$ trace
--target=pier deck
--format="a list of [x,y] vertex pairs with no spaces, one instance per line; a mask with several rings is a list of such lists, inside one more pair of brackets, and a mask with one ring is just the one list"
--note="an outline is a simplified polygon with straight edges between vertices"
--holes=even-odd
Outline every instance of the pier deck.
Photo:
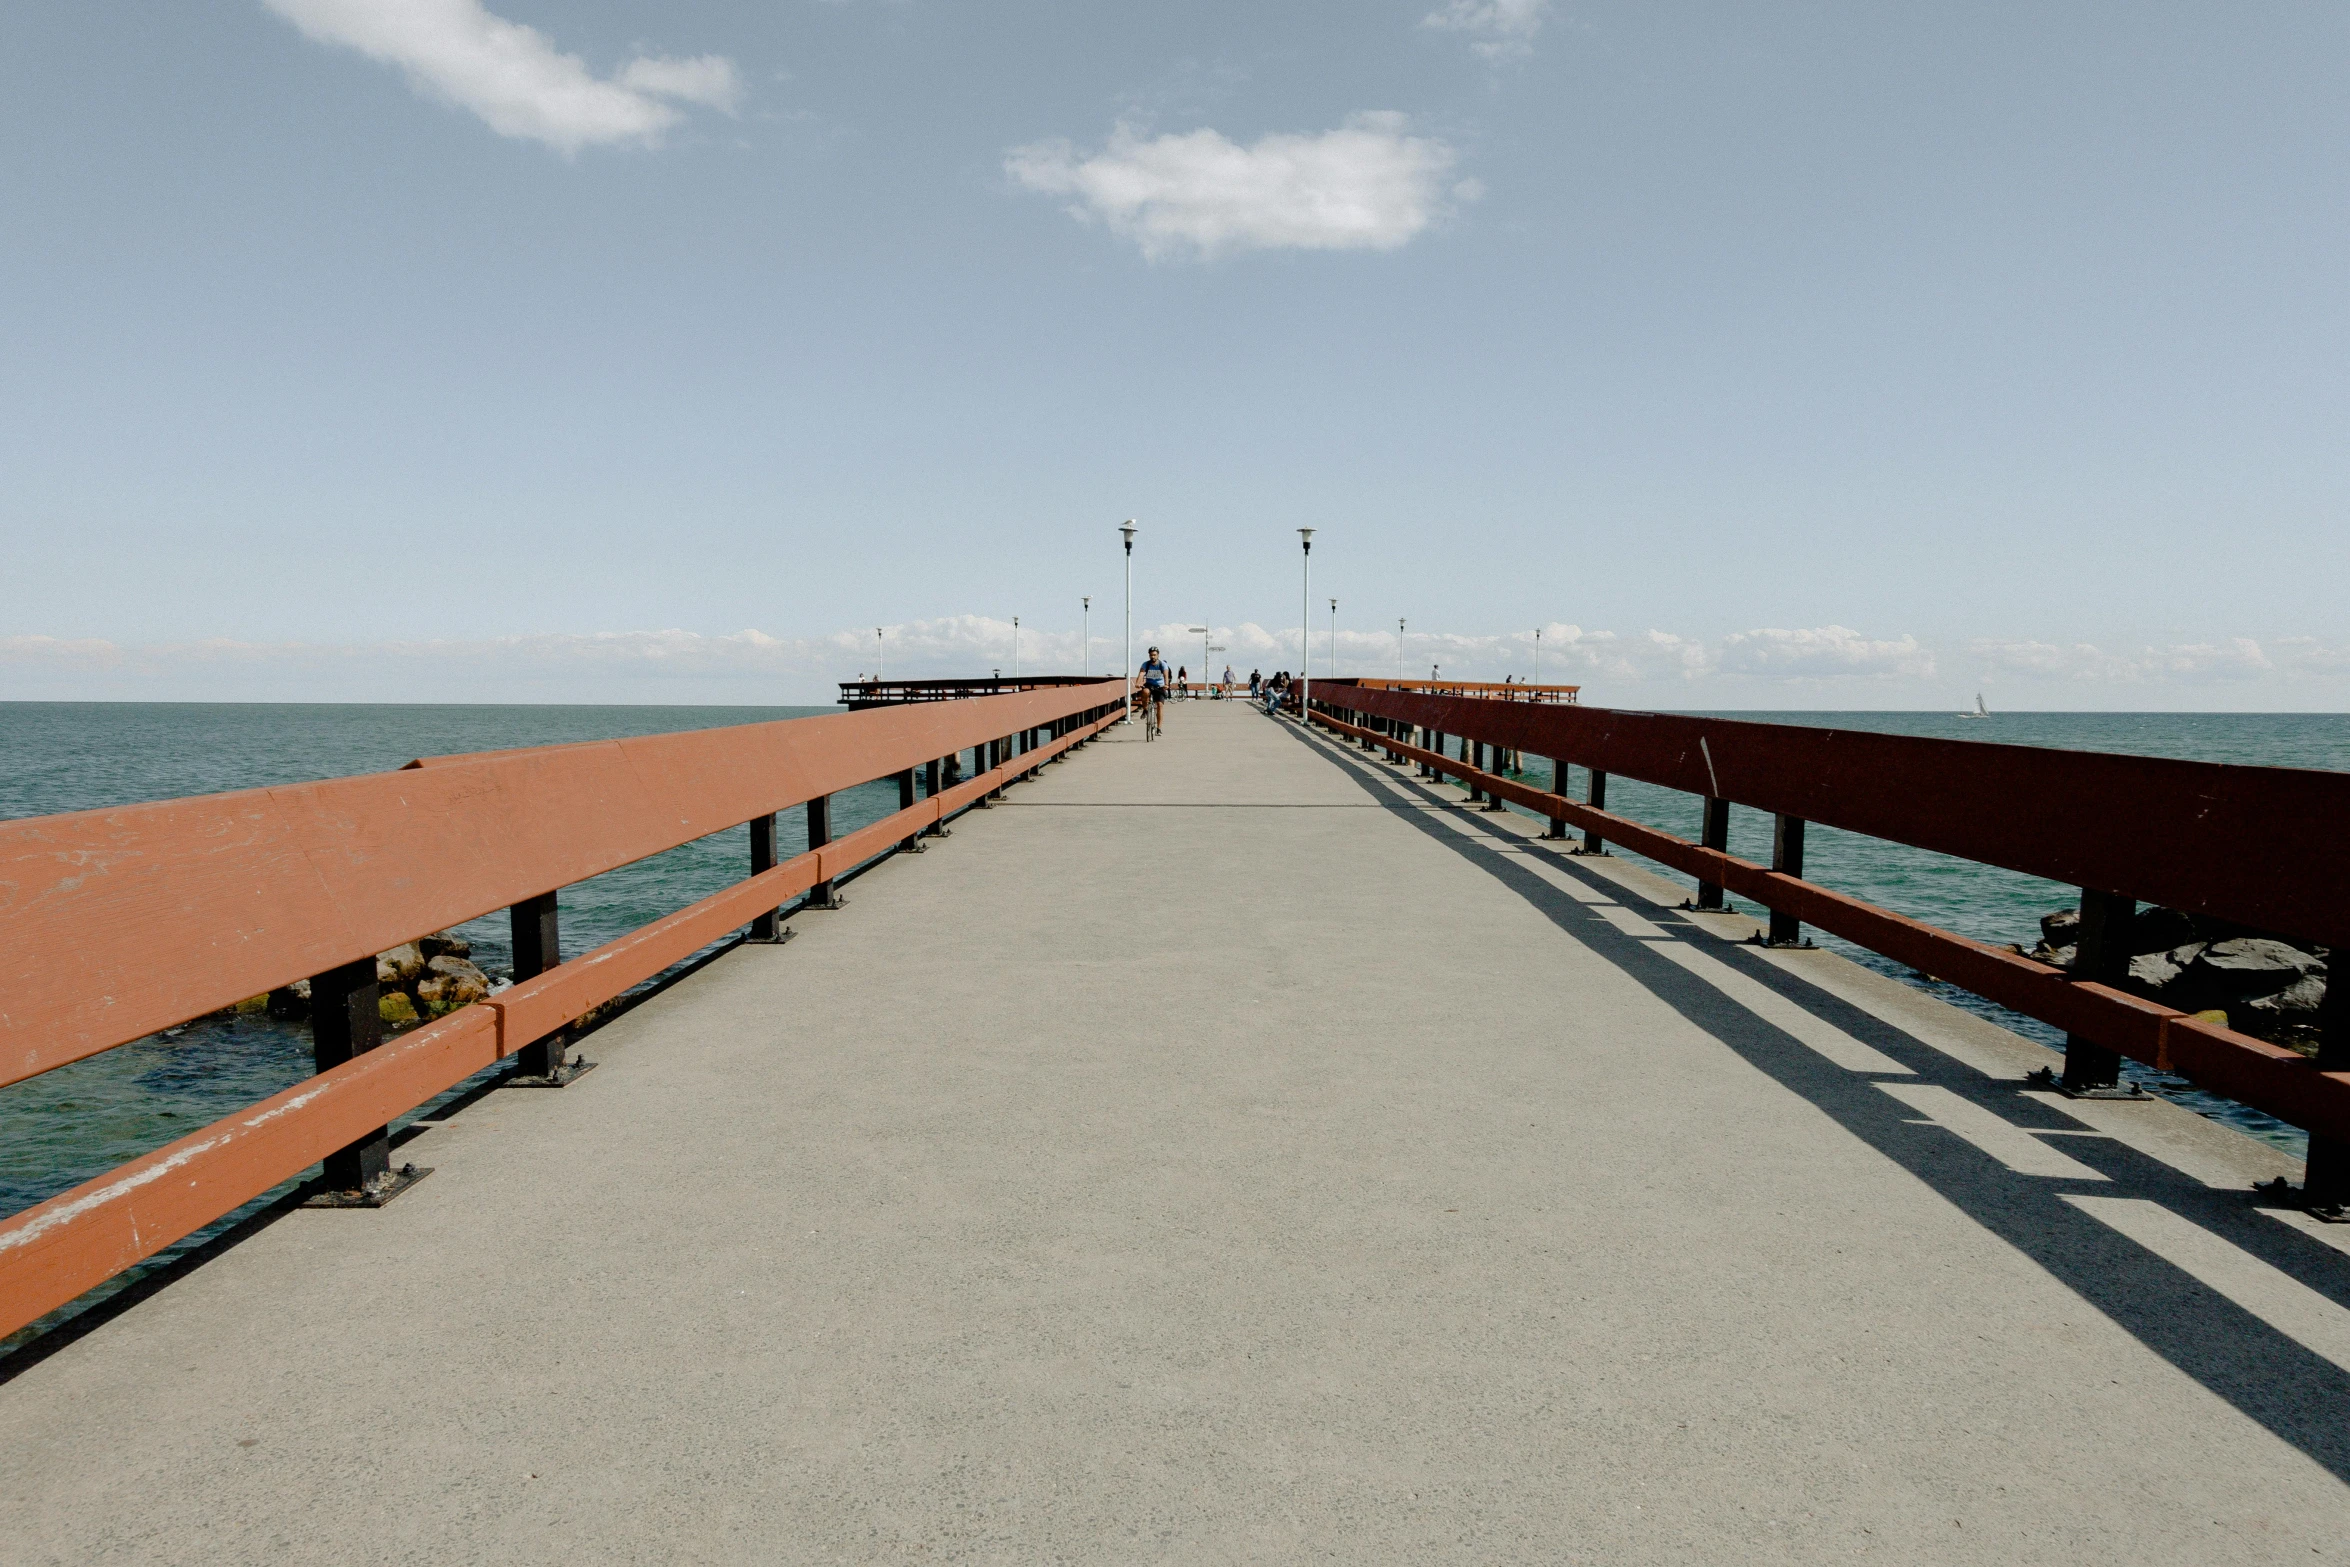
[[2253,1206],[2246,1188],[2290,1163],[2171,1104],[2070,1103],[2020,1084],[2047,1052],[1837,956],[1742,947],[1747,920],[1679,913],[1681,887],[1535,839],[1537,828],[1234,704],[1187,704],[1158,745],[1118,731],[854,884],[846,910],[800,914],[790,946],[741,948],[589,1038],[599,1069],[565,1090],[495,1093],[400,1151],[436,1173],[383,1211],[291,1213],[0,1386],[0,1536],[7,1561],[1769,1561],[2350,1562],[2350,1264],[2340,1230]]

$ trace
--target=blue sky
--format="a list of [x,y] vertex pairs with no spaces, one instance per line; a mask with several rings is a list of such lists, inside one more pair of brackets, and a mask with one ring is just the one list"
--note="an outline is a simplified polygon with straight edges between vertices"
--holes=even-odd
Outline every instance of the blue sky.
[[2337,5],[1580,5],[1561,0],[1119,7],[883,0],[241,0],[197,8],[23,2],[2,18],[0,388],[0,696],[808,700],[894,646],[893,673],[1005,666],[1016,613],[1028,668],[1077,664],[1080,595],[1094,595],[1095,667],[1115,650],[1119,520],[1140,518],[1135,613],[1146,629],[1211,623],[1244,667],[1294,664],[1298,524],[1316,526],[1316,669],[1337,595],[1340,671],[1392,671],[1398,615],[1414,672],[1531,673],[1532,637],[1598,701],[1661,706],[1934,706],[1985,688],[1996,706],[2350,708],[2350,205],[2350,12]]

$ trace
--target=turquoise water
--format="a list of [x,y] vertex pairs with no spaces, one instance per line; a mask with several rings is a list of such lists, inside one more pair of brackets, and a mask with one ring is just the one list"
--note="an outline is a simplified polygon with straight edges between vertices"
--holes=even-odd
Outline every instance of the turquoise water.
[[[1852,730],[2243,764],[2350,770],[2350,714],[2001,714],[1986,722],[1932,712],[1746,712],[1697,715]],[[1807,879],[1967,936],[1995,944],[2036,942],[2040,915],[2078,902],[2077,888],[1813,824],[1806,833],[1805,869]],[[2151,1068],[2125,1061],[2124,1072],[2143,1085],[2302,1157],[2306,1134],[2265,1115],[2202,1093]],[[2061,1032],[1814,929],[1808,938],[2043,1043],[2061,1047]],[[1699,837],[1702,803],[1698,797],[1611,776],[1608,809],[1685,838]],[[1768,864],[1772,819],[1763,812],[1733,809],[1729,848],[1734,855]],[[1523,777],[1546,788],[1551,785],[1551,763],[1536,759]],[[1583,798],[1587,778],[1578,768],[1569,779],[1574,798]],[[1676,881],[1689,881],[1680,874],[1641,860]]]
[[[704,728],[805,716],[831,708],[104,704],[0,703],[0,818],[37,815],[395,768],[413,757]],[[294,1083],[310,1072],[308,1027],[246,1015],[197,1021],[0,1091],[0,1213],[13,1213]],[[2017,714],[1978,724],[1939,714],[1794,712],[1723,717],[2245,763],[2350,769],[2350,717],[2338,715]],[[1815,826],[1807,850],[1808,874],[1822,883],[1987,942],[2033,941],[2041,913],[2073,902],[2074,889]],[[575,955],[721,889],[747,871],[747,833],[738,827],[563,890],[564,951]],[[1611,781],[1610,808],[1682,836],[1697,835],[1697,799],[1620,778]],[[2290,1127],[2143,1072],[2148,1085],[2298,1153],[2303,1139]],[[2054,1044],[2053,1031],[1853,948],[1854,958]],[[895,786],[881,783],[835,797],[836,832],[862,825],[896,808]],[[511,961],[503,914],[460,928],[493,976]],[[1757,812],[1733,812],[1731,850],[1767,860],[1769,819]],[[115,1287],[167,1263],[290,1189],[291,1183],[175,1247]],[[784,853],[805,844],[798,812],[784,815]],[[1547,762],[1527,775],[1548,786]]]

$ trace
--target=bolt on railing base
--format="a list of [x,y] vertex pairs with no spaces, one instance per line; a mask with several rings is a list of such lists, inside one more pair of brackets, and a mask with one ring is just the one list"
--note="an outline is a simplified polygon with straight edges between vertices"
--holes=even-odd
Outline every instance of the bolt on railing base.
[[953,835],[952,830],[942,824],[938,824],[926,829],[918,836],[935,839],[944,839]]
[[501,1078],[496,1085],[502,1088],[561,1088],[567,1086],[595,1068],[598,1063],[580,1059],[562,1063],[545,1074],[525,1074],[518,1071]]
[[794,939],[796,933],[790,926],[782,926],[772,936],[746,936],[741,939],[741,944],[750,945],[771,945],[780,946]]
[[835,891],[827,889],[822,895],[810,895],[800,906],[800,911],[837,911],[845,908],[849,901],[845,895]]
[[2304,1188],[2294,1188],[2284,1176],[2278,1176],[2270,1181],[2254,1184],[2253,1190],[2256,1194],[2296,1208],[2323,1223],[2350,1224],[2350,1207],[2338,1202],[2312,1204]]
[[2068,1084],[2054,1067],[2041,1067],[2026,1076],[2025,1081],[2034,1088],[2053,1091],[2075,1100],[2147,1101],[2153,1098],[2135,1081],[2080,1085]]
[[433,1172],[433,1167],[418,1167],[411,1163],[386,1172],[360,1188],[326,1189],[321,1182],[302,1199],[300,1206],[307,1208],[366,1209],[383,1207]]
[[1815,944],[1808,939],[1799,937],[1788,940],[1770,940],[1763,934],[1758,932],[1748,938],[1748,944],[1774,950],[1818,950]]

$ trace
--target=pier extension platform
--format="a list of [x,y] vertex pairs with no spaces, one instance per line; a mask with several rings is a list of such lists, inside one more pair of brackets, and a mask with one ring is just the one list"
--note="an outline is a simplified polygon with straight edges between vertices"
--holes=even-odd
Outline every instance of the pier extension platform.
[[855,883],[845,910],[800,914],[789,946],[739,948],[589,1039],[599,1069],[564,1090],[493,1093],[401,1151],[437,1173],[380,1212],[292,1212],[0,1386],[0,1557],[10,1562],[1706,1562],[2258,1563],[2350,1561],[2350,1269],[2342,1234],[2251,1196],[2289,1160],[2173,1105],[2066,1101],[2021,1081],[2047,1051],[1831,952],[1759,950],[1743,917],[1682,913],[1684,887],[1538,839],[1539,827],[1236,703],[1187,703],[1157,744],[1118,730]]

